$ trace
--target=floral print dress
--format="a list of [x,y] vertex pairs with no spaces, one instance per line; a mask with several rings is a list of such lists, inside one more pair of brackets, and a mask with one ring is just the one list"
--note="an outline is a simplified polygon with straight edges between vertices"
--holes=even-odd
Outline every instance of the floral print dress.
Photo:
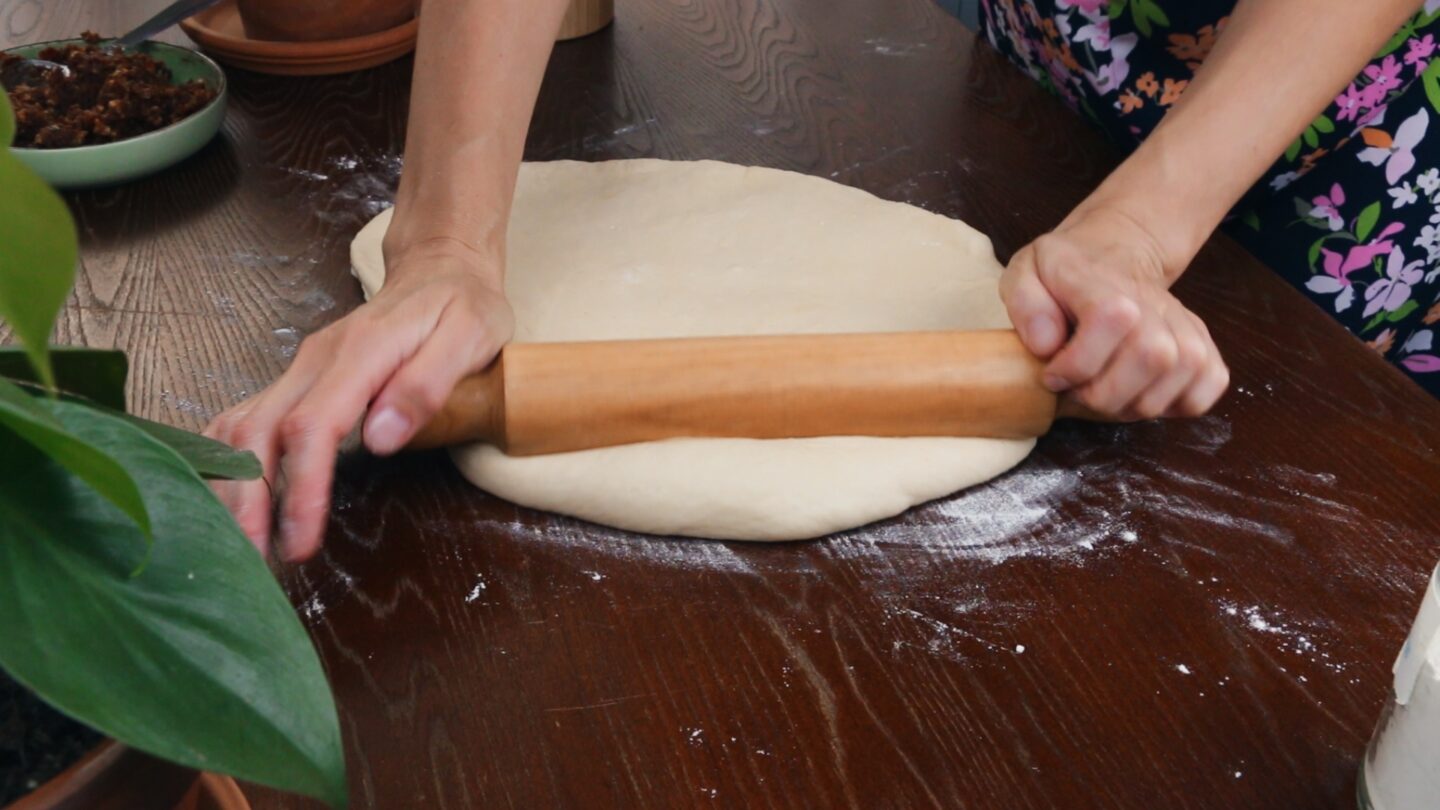
[[[1440,0],[1427,0],[1327,109],[1317,116],[1233,211],[1226,229],[1254,254],[1432,394],[1440,396],[1440,124]],[[1128,149],[1139,143],[1178,99],[1224,29],[1235,0],[982,0],[981,29],[995,47]]]

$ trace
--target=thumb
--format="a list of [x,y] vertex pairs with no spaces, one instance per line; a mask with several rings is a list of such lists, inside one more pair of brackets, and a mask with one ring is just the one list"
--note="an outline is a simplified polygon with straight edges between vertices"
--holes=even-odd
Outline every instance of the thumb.
[[363,427],[363,442],[375,455],[390,455],[401,449],[442,409],[455,386],[463,376],[478,371],[490,362],[498,352],[502,340],[486,341],[491,347],[477,351],[474,322],[464,318],[443,315],[436,329],[418,351],[395,372],[375,399]]
[[1036,270],[1033,250],[1027,247],[1014,257],[1001,279],[1001,296],[1006,306],[1009,316],[1026,348],[1038,357],[1048,360],[1064,345],[1068,332],[1068,326],[1063,310],[1041,281]]

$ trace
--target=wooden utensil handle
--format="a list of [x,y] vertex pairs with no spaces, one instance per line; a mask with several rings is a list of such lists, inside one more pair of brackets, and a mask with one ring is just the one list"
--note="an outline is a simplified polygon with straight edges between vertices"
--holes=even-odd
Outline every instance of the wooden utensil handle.
[[786,438],[832,435],[1030,437],[1044,433],[1056,416],[1057,400],[1040,382],[1041,363],[1026,350],[1012,330],[832,335],[802,335],[509,345],[495,363],[480,374],[462,381],[442,411],[416,437],[410,447],[433,447],[474,440],[488,441],[512,455],[552,453],[679,437]]

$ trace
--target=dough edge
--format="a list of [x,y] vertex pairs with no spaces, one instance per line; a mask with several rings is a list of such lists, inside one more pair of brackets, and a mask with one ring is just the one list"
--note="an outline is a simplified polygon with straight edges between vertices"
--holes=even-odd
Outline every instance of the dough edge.
[[[622,529],[649,534],[735,541],[796,541],[816,538],[890,518],[916,506],[969,488],[1009,471],[1031,452],[1036,440],[998,440],[936,437],[896,438],[844,436],[782,440],[684,439],[532,457],[510,457],[486,444],[453,447],[449,454],[463,476],[479,488],[516,504]],[[640,159],[597,162],[557,161],[524,164],[522,171],[663,172],[671,165],[790,175],[792,182],[826,187],[821,193],[863,195],[881,205],[954,223],[959,221],[876,196],[866,191],[798,172],[709,161],[675,161]],[[352,271],[369,299],[383,283],[385,272],[380,244],[394,209],[386,209],[363,227],[351,245]],[[780,492],[756,474],[736,482],[734,461],[751,455],[758,446],[786,448],[784,466],[804,475]],[[662,476],[674,488],[663,500],[690,503],[691,509],[664,508],[653,503],[653,481]],[[859,463],[871,467],[865,475],[845,475],[843,470]],[[593,486],[596,469],[605,469],[605,487]],[[875,474],[876,458],[884,458],[887,472]],[[970,228],[988,254],[989,239]],[[634,474],[635,469],[662,469],[668,472]],[[726,489],[724,498],[713,499],[716,487]]]

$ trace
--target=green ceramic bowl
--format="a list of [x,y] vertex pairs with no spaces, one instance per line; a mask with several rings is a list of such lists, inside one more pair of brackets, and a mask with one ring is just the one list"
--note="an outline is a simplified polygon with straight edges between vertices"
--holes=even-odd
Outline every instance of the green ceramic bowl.
[[[54,149],[12,148],[12,153],[52,185],[67,189],[117,184],[133,180],[162,170],[193,154],[213,138],[223,122],[227,98],[227,85],[224,73],[216,63],[194,50],[148,40],[136,48],[167,65],[177,83],[200,78],[218,89],[217,97],[201,110],[167,127],[113,143]],[[46,47],[77,43],[82,40],[59,40],[10,48],[7,53],[33,58]]]

